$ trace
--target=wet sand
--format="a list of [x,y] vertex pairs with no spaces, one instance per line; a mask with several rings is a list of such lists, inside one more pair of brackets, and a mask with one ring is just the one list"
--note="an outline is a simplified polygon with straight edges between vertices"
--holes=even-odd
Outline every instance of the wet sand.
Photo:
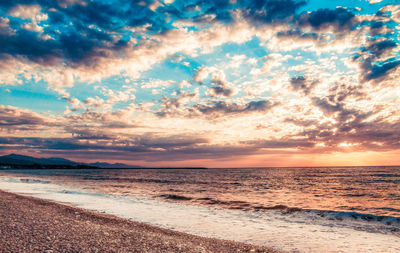
[[237,242],[201,237],[139,223],[120,218],[114,216],[73,207],[66,204],[62,204],[27,196],[0,191],[0,252],[7,252],[128,252],[271,252],[278,253],[275,250],[263,247],[245,244]]

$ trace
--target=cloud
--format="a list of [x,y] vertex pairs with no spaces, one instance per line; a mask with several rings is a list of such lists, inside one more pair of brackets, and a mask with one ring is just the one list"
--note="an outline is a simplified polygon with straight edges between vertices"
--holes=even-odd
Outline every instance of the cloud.
[[199,104],[194,107],[195,110],[205,115],[217,116],[222,117],[227,115],[238,114],[245,114],[258,112],[259,113],[264,113],[268,111],[277,104],[270,101],[264,100],[260,100],[258,101],[253,101],[243,104],[239,104],[222,101],[215,101],[210,103],[206,105],[201,105]]
[[294,17],[298,9],[306,4],[306,1],[286,0],[257,0],[253,1],[239,0],[239,2],[243,9],[243,16],[255,24],[275,23],[286,22]]
[[314,125],[314,129],[305,130],[302,135],[307,137],[311,141],[322,143],[327,147],[327,150],[335,150],[340,149],[341,143],[353,143],[355,149],[362,150],[390,150],[399,148],[400,135],[398,133],[400,126],[398,122],[389,122],[380,117],[372,121],[368,120],[374,113],[372,112],[364,113],[355,110],[337,109],[336,107],[335,111],[339,112],[336,118],[338,120],[333,124],[326,124]]
[[283,148],[310,148],[314,147],[315,143],[313,141],[306,138],[296,139],[285,138],[281,139],[271,140],[251,141],[245,143],[248,144],[252,144],[258,147],[259,148],[278,149]]
[[[98,159],[99,155],[107,158],[105,159],[116,159],[130,161],[146,161],[150,162],[163,161],[185,161],[193,159],[218,159],[223,160],[235,157],[241,157],[257,153],[259,149],[266,145],[259,143],[247,144],[243,143],[240,146],[208,144],[208,140],[196,137],[184,136],[175,135],[160,139],[147,136],[138,137],[133,141],[123,143],[123,145],[106,145],[92,144],[86,141],[67,138],[32,138],[10,137],[0,137],[0,149],[6,145],[11,145],[17,149],[34,150],[39,153],[44,154],[58,155],[59,156],[80,158],[85,160],[90,159]],[[276,143],[270,143],[268,146],[275,148],[284,146],[291,147],[294,145],[298,146],[300,143],[283,145],[276,141]]]
[[[0,57],[3,61],[10,61],[19,67],[10,67],[8,71],[0,72],[0,82],[10,84],[14,80],[20,79],[21,75],[27,72],[31,74],[36,82],[42,80],[49,82],[50,87],[64,96],[70,96],[64,87],[70,87],[70,82],[65,81],[64,73],[72,71],[74,76],[72,84],[77,81],[91,83],[100,81],[104,78],[116,75],[124,75],[134,79],[138,78],[141,72],[149,69],[154,65],[179,52],[191,55],[195,55],[202,51],[208,51],[229,41],[240,43],[251,39],[253,33],[246,22],[235,23],[225,26],[217,23],[199,32],[189,31],[185,29],[166,29],[161,32],[147,31],[139,36],[136,31],[130,32],[132,28],[125,26],[110,30],[89,25],[83,25],[87,21],[82,17],[82,24],[76,18],[77,28],[73,22],[64,29],[62,25],[69,22],[67,18],[57,25],[52,26],[64,30],[63,34],[58,31],[45,30],[52,39],[43,39],[44,34],[18,29],[13,35],[1,33],[0,47]],[[69,15],[67,10],[62,10],[63,15]],[[54,19],[49,13],[49,21]],[[135,37],[150,38],[152,39],[139,39]]]
[[[207,81],[209,78],[209,85],[208,91],[205,95],[212,97],[230,97],[236,94],[236,90],[227,80],[224,72],[213,67],[200,67],[194,74],[192,80],[201,84],[205,84],[206,79]],[[211,79],[209,77],[211,73]]]
[[[93,156],[101,154],[128,159],[144,159],[150,161],[193,159],[216,159],[242,155],[284,152],[329,152],[342,149],[341,143],[352,143],[354,149],[368,149],[385,150],[398,147],[398,81],[400,68],[397,25],[400,11],[396,5],[387,5],[375,14],[345,7],[307,11],[306,2],[293,0],[233,1],[226,0],[210,1],[197,0],[183,1],[87,1],[81,0],[35,1],[18,0],[14,1],[0,1],[0,12],[4,15],[0,19],[0,84],[21,86],[3,87],[10,90],[8,102],[21,91],[33,87],[43,90],[43,82],[59,93],[60,102],[66,105],[64,114],[38,113],[15,107],[0,107],[0,128],[3,133],[2,148],[9,150],[11,146],[42,152]],[[8,103],[27,106],[17,99]],[[376,11],[379,6],[369,7]]]
[[[352,149],[363,150],[371,149],[376,150],[385,150],[395,149],[399,147],[400,136],[397,132],[400,126],[397,121],[393,119],[391,114],[388,114],[386,106],[372,105],[366,89],[361,86],[357,86],[345,84],[337,84],[330,87],[328,96],[322,97],[312,97],[312,104],[322,112],[324,116],[320,119],[310,115],[302,114],[297,117],[290,117],[284,121],[300,126],[302,130],[292,137],[304,137],[312,144],[323,143],[323,146],[326,151],[339,150],[342,143],[352,143]],[[358,103],[353,102],[358,100]]]
[[145,89],[154,88],[167,87],[171,85],[171,84],[175,82],[172,80],[166,80],[152,79],[140,86],[142,88],[147,88]]
[[[95,1],[89,1],[82,4],[75,4],[79,1],[63,1],[61,5],[44,1],[39,5],[20,5],[16,2],[7,6],[10,17],[16,17],[30,20],[35,27],[31,32],[17,27],[13,27],[16,31],[15,35],[2,36],[2,52],[15,56],[25,57],[29,60],[43,64],[49,63],[49,58],[55,58],[67,64],[78,65],[83,64],[87,65],[98,56],[104,56],[111,51],[118,51],[127,46],[128,40],[110,34],[121,34],[125,26],[134,27],[149,24],[149,29],[158,32],[163,30],[164,21],[161,13],[156,15],[149,7],[151,1],[133,1],[125,4],[119,1],[106,3]],[[38,21],[46,21],[44,26],[38,26]],[[44,39],[45,35],[51,39]]]
[[193,76],[193,81],[197,82],[201,84],[203,83],[203,81],[207,79],[212,71],[212,69],[208,67],[200,67],[195,73]]
[[10,10],[8,14],[12,17],[15,17],[27,20],[29,20],[29,21],[25,23],[20,27],[26,30],[37,32],[43,32],[43,27],[38,24],[39,22],[44,21],[48,19],[48,15],[44,13],[41,12],[41,8],[39,5],[36,4],[32,5],[18,5]]
[[207,93],[208,96],[215,97],[230,97],[234,95],[235,93],[233,89],[223,86],[214,86],[209,88],[209,93]]
[[118,137],[114,134],[106,131],[107,130],[95,129],[91,129],[86,127],[66,126],[65,129],[68,132],[70,132],[75,140],[112,140]]
[[385,53],[389,51],[393,51],[398,45],[394,40],[383,40],[379,41],[375,42],[377,43],[372,43],[363,50],[368,52],[376,57],[380,57],[381,56]]
[[372,81],[376,85],[380,85],[384,86],[391,85],[396,78],[398,74],[396,74],[399,66],[398,43],[397,33],[393,27],[394,22],[396,22],[396,16],[400,11],[398,6],[388,5],[379,10],[375,15],[370,15],[366,17],[359,17],[361,26],[367,33],[365,42],[358,49],[354,54],[352,60],[358,64],[360,81],[364,83]]
[[291,78],[290,82],[291,86],[294,91],[299,91],[303,92],[306,96],[310,94],[310,93],[315,87],[319,82],[318,80],[308,80],[306,77],[302,76],[298,76],[300,77],[295,77]]
[[11,28],[9,22],[11,21],[7,18],[5,18],[1,17],[0,20],[0,34],[8,35],[9,36],[15,33],[15,30]]
[[[122,140],[111,140],[109,136],[102,136],[97,132],[77,132],[74,138],[49,138],[27,137],[0,137],[0,145],[4,144],[11,145],[18,145],[22,148],[38,148],[42,150],[62,150],[66,151],[71,150],[77,150],[116,151],[139,152],[150,152],[155,151],[168,152],[168,150],[177,150],[182,148],[189,147],[199,144],[209,143],[207,139],[193,136],[179,135],[172,135],[164,137],[151,134],[140,135]],[[93,140],[90,142],[86,141],[88,140]],[[114,145],[109,145],[111,143]]]
[[14,34],[10,35],[6,34],[0,34],[0,54],[3,59],[7,56],[20,57],[24,57],[32,61],[36,62],[45,66],[49,66],[56,63],[61,56],[60,52],[57,49],[58,47],[56,42],[49,40],[44,41],[39,37],[37,33],[31,31],[23,30],[18,30]]
[[398,43],[393,40],[387,39],[382,40],[373,40],[352,59],[359,61],[360,70],[360,74],[363,82],[372,80],[376,82],[389,78],[389,74],[397,69],[400,63],[400,60],[396,58],[395,50],[398,46]]
[[[191,5],[178,1],[171,6],[160,8],[156,12],[150,9],[154,1],[132,1],[128,3],[117,0],[112,2],[84,1],[61,1],[57,4],[44,1],[28,7],[18,4],[26,1],[16,1],[2,6],[12,15],[38,21],[45,21],[46,29],[42,26],[38,26],[43,34],[36,33],[34,28],[30,34],[27,30],[16,27],[16,34],[12,36],[2,36],[2,52],[15,56],[20,56],[41,64],[53,64],[48,59],[55,59],[73,66],[96,64],[99,57],[109,57],[113,52],[124,55],[124,49],[132,45],[128,41],[140,38],[134,32],[125,36],[127,29],[146,26],[148,34],[164,34],[171,29],[166,26],[167,20],[165,13],[174,14],[181,19],[187,18],[184,13],[196,6],[201,7],[204,16],[214,14],[216,20],[224,20],[233,22],[230,13],[233,5],[226,0],[208,2],[200,1]],[[249,19],[265,22],[271,22],[293,14],[294,10],[305,3],[291,0],[280,1],[270,0],[265,2],[257,1],[245,1],[238,3]],[[43,40],[46,36],[51,39]],[[27,48],[22,45],[30,44]]]
[[40,115],[36,113],[30,111],[17,108],[12,106],[8,106],[0,105],[0,130],[4,130],[13,132],[16,131],[31,131],[39,129],[44,127],[54,125],[51,121]]
[[363,65],[366,71],[364,75],[364,80],[368,81],[371,80],[381,79],[386,77],[386,75],[395,70],[400,66],[400,60],[390,60],[385,62],[381,62],[373,64],[367,61],[364,65]]
[[361,86],[346,84],[345,83],[341,84],[336,83],[330,87],[328,91],[330,93],[326,96],[321,98],[317,97],[312,98],[313,103],[323,111],[329,114],[340,110],[344,110],[344,106],[346,102],[346,100],[351,99],[363,99],[366,95],[363,90]]
[[187,108],[185,107],[189,102],[198,100],[199,98],[199,93],[198,89],[193,92],[177,91],[177,96],[175,97],[168,97],[164,95],[161,100],[161,109],[156,112],[156,116],[157,115],[161,117],[171,116],[182,115],[187,113]]
[[47,19],[47,15],[46,15],[41,12],[41,8],[39,4],[34,4],[32,5],[18,5],[12,8],[8,13],[10,16],[14,17],[18,17],[24,19],[28,19],[32,20],[36,19],[38,21],[46,20]]
[[206,20],[209,22],[216,22],[214,21],[229,23],[232,19],[230,11],[232,9],[232,5],[229,0],[204,1],[200,0],[195,0],[193,1],[168,1],[167,5],[161,8],[161,12],[162,11],[175,18],[183,20],[187,19],[191,19],[196,22],[201,23]]
[[301,15],[298,22],[300,26],[311,26],[315,30],[319,31],[320,30],[325,30],[331,28],[335,29],[337,31],[348,30],[352,30],[355,23],[354,19],[355,15],[350,11],[346,8],[341,7],[337,7],[337,8],[333,10],[329,9],[320,9],[307,13]]
[[368,26],[369,32],[372,36],[383,34],[389,34],[393,32],[393,30],[394,29],[390,28],[390,21],[388,22],[384,22],[380,20],[372,20],[368,22]]
[[390,16],[390,19],[397,23],[400,22],[400,6],[397,4],[388,4],[383,7],[378,11],[377,16],[382,17],[386,17]]
[[207,95],[213,97],[230,97],[234,95],[235,95],[236,91],[232,86],[226,79],[226,78],[225,74],[221,71],[214,71],[213,75],[212,73],[211,84],[215,86],[210,86]]
[[178,87],[181,89],[186,88],[190,88],[192,86],[190,82],[186,80],[182,80],[184,81],[179,82]]

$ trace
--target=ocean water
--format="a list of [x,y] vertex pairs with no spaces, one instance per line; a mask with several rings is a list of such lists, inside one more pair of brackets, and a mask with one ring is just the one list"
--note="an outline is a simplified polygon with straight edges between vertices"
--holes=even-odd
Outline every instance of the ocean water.
[[168,169],[102,170],[35,170],[3,171],[0,175],[0,189],[71,203],[80,207],[106,212],[134,220],[194,234],[270,246],[289,252],[400,252],[400,167],[342,167],[338,168],[257,168],[190,170]]

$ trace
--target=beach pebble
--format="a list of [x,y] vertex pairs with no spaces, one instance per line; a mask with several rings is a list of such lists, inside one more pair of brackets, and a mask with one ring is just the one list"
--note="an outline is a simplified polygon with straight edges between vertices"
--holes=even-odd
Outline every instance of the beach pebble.
[[0,191],[0,252],[40,252],[44,253],[63,252],[149,252],[153,253],[164,252],[183,252],[187,253],[210,252],[277,252],[271,249],[240,243],[196,236],[131,221],[113,216],[89,211],[40,199]]

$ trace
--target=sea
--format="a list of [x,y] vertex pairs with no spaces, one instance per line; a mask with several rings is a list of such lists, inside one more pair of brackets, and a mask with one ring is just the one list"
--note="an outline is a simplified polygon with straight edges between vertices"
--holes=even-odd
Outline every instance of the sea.
[[0,189],[8,191],[71,204],[78,207],[107,213],[140,222],[202,236],[238,241],[258,245],[264,245],[286,252],[400,252],[400,167],[335,167],[303,168],[232,168],[198,169],[128,169],[4,170],[0,171]]

